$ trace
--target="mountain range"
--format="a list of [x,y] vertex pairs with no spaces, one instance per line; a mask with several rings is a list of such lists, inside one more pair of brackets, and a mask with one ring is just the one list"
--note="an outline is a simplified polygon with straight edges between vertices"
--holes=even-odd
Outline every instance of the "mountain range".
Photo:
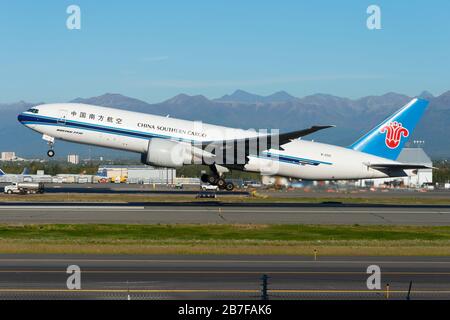
[[[107,93],[100,96],[85,98],[77,98],[71,101],[118,108],[190,120],[200,120],[204,122],[232,127],[262,129],[267,128],[276,128],[282,131],[298,130],[313,125],[323,125],[334,124],[336,128],[328,129],[307,137],[308,139],[345,146],[350,144],[363,134],[409,101],[412,97],[392,92],[377,96],[369,96],[357,99],[351,99],[325,94],[316,94],[298,98],[284,91],[280,91],[267,96],[256,95],[242,90],[237,90],[233,93],[216,99],[209,99],[202,95],[193,95],[180,94],[160,103],[151,103],[119,94]],[[419,96],[430,101],[429,107],[409,141],[425,140],[424,149],[434,158],[450,158],[450,142],[448,130],[450,122],[450,90],[436,97],[424,90]],[[19,156],[26,157],[36,156],[43,157],[46,151],[45,142],[35,133],[19,124],[16,119],[18,113],[37,103],[20,102],[0,105],[0,109],[3,115],[0,119],[0,151],[15,151]],[[57,155],[61,156],[71,152],[87,155],[89,147],[62,142],[57,142],[56,147]],[[129,155],[115,151],[97,148],[91,148],[93,155],[118,156],[123,157]]]

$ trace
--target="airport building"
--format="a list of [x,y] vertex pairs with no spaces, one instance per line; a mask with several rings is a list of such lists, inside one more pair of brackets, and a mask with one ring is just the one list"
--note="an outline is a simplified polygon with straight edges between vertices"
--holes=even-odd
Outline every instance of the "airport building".
[[146,165],[133,165],[129,166],[117,165],[107,165],[99,167],[98,171],[100,175],[104,175],[110,180],[114,182],[122,182],[142,184],[147,184],[151,183],[160,184],[176,184],[176,169],[166,168],[158,168]]
[[11,161],[16,160],[17,157],[16,156],[15,152],[1,152],[1,156],[0,160],[5,161]]
[[[403,177],[376,179],[366,179],[359,182],[361,186],[366,186],[381,187],[390,185],[395,186],[402,186],[412,188],[420,188],[426,185],[431,185],[433,181],[433,176],[432,169],[420,169],[414,170],[418,173],[411,176]],[[432,161],[422,148],[404,148],[401,152],[397,160],[398,161],[404,163],[418,164],[432,167]]]
[[11,151],[0,152],[0,161],[26,161],[28,160],[17,156],[15,152]]
[[67,162],[73,164],[77,164],[75,165],[79,164],[79,155],[75,154],[71,154],[67,156]]

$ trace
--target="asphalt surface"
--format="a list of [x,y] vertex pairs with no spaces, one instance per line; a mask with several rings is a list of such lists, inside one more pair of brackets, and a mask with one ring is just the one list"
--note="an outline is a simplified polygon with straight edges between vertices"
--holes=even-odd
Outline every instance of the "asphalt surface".
[[229,204],[217,202],[207,203],[171,203],[115,204],[94,205],[90,204],[32,204],[28,203],[16,204],[0,204],[0,223],[103,223],[120,224],[127,223],[131,224],[184,223],[203,224],[207,223],[230,224],[348,224],[375,225],[420,225],[437,226],[450,225],[450,206],[420,206],[408,205],[404,206],[376,205],[307,204],[273,204],[269,203],[253,204]]
[[[250,190],[255,190],[260,194],[270,197],[283,198],[376,198],[404,198],[435,199],[450,198],[450,190],[439,190],[429,191],[410,189],[380,189],[376,191],[371,191],[367,189],[335,187],[330,186],[326,191],[324,188],[312,189],[305,189],[301,188],[288,190],[284,189],[278,190],[262,188],[252,189],[239,189],[232,192],[224,191],[218,191],[217,195],[224,196],[248,196]],[[45,183],[45,192],[51,194],[65,193],[108,194],[148,194],[152,196],[179,195],[197,195],[199,191],[199,186],[191,185],[186,185],[181,189],[176,189],[170,186],[163,185],[141,184],[115,184],[111,183],[103,184],[67,184]],[[0,183],[0,192],[4,187],[10,183]]]
[[[69,193],[74,194],[118,194],[116,195],[125,194],[147,194],[153,196],[182,195],[196,196],[200,191],[200,187],[193,185],[186,186],[181,189],[177,189],[173,187],[165,185],[155,185],[155,187],[150,184],[114,184],[110,183],[106,184],[93,184],[89,183],[83,184],[62,184],[46,183],[44,188],[45,194],[65,194]],[[231,192],[227,191],[219,190],[215,194],[222,196],[248,196],[249,192],[246,190],[236,190]],[[10,184],[8,183],[0,183],[0,191],[3,192],[5,186]]]
[[[114,256],[90,255],[81,256],[59,255],[0,255],[0,299],[261,299],[261,278],[263,274],[269,275],[268,286],[269,299],[406,299],[411,281],[410,299],[450,299],[450,257],[318,257],[316,262],[313,257],[272,256]],[[71,290],[67,288],[67,280],[69,276],[66,272],[69,265],[78,265],[81,271],[81,290]],[[369,290],[367,286],[367,268],[371,265],[379,266],[381,271],[380,289]]]
[[[351,189],[338,191],[338,189],[329,189],[334,192],[328,192],[323,190],[305,191],[303,189],[277,190],[261,188],[253,189],[252,188],[232,191],[218,191],[216,195],[223,196],[248,196],[251,190],[256,190],[259,194],[270,197],[281,198],[376,198],[408,198],[412,197],[422,199],[427,199],[446,198],[450,197],[450,190],[438,190],[425,192],[412,189],[395,189],[372,191],[365,189]],[[182,189],[175,189],[171,187],[162,185],[157,185],[154,189],[153,185],[119,184],[47,184],[45,189],[47,193],[78,193],[111,194],[148,194],[153,196],[176,195],[197,195],[200,187],[191,185],[186,186]]]
[[[193,189],[175,189],[163,188],[154,190],[147,187],[139,188],[122,188],[113,188],[91,187],[66,187],[62,188],[56,187],[46,187],[44,192],[51,194],[71,193],[76,194],[76,193],[87,194],[146,194],[154,196],[175,195],[190,195],[195,196],[199,194],[199,188]],[[248,196],[250,192],[244,191],[233,191],[231,192],[227,191],[219,190],[214,193],[221,196]]]

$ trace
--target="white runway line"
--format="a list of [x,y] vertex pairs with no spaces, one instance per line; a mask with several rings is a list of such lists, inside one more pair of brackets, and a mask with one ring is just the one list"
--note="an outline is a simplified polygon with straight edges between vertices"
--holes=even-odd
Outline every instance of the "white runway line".
[[0,211],[16,210],[25,211],[37,211],[45,209],[46,210],[61,210],[70,211],[89,210],[102,211],[109,210],[107,211],[113,210],[117,211],[117,210],[121,211],[136,210],[142,210],[146,208],[142,206],[138,207],[132,207],[102,206],[32,206],[34,207],[26,206],[0,206]]
[[[266,213],[316,213],[339,214],[365,213],[369,214],[373,213],[396,214],[450,214],[450,211],[441,211],[438,209],[431,209],[427,211],[408,210],[408,208],[398,208],[401,210],[383,210],[379,208],[373,208],[365,210],[353,210],[350,208],[331,208],[328,210],[304,210],[300,207],[298,210],[278,208],[268,209],[267,208],[259,209],[226,208],[220,207],[221,211],[223,213],[257,213],[261,214]],[[149,212],[206,212],[217,211],[219,207],[197,208],[188,209],[176,206],[168,208],[166,206],[159,208],[154,208],[142,206],[128,206],[124,207],[112,206],[32,206],[0,206],[0,211],[16,210],[23,211],[38,211],[43,209],[48,210],[81,211],[79,210],[106,211],[132,211],[141,210]]]

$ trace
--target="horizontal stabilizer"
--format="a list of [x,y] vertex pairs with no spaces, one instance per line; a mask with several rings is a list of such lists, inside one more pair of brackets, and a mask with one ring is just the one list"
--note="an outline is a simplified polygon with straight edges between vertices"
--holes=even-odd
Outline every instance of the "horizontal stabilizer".
[[368,164],[369,167],[374,169],[381,170],[404,170],[423,169],[434,169],[434,167],[424,165],[416,164],[395,163],[391,163],[387,164]]

